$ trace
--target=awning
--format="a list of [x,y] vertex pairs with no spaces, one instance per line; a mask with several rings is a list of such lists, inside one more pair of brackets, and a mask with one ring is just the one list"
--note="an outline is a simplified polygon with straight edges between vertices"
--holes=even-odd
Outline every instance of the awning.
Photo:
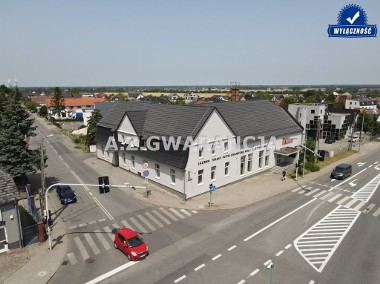
[[274,153],[277,154],[285,156],[289,156],[296,153],[300,151],[300,149],[296,147],[287,147],[283,148],[279,150],[275,150]]

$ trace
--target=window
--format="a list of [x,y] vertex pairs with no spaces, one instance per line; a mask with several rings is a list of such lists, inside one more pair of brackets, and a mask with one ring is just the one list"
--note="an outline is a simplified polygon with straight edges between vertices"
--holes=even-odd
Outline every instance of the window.
[[215,171],[216,173],[216,166],[212,166],[211,169],[211,179],[213,182],[216,178]]
[[199,147],[199,158],[202,158],[203,156],[203,147]]
[[198,185],[204,184],[203,183],[203,174],[204,170],[199,170],[198,173]]
[[248,161],[247,170],[248,172],[252,172],[252,160],[253,154],[249,154],[248,157]]
[[269,166],[269,153],[266,153],[265,160],[265,166]]
[[160,178],[160,165],[159,164],[155,164],[155,166],[156,178]]
[[264,151],[262,150],[260,151],[259,152],[259,168],[262,168],[263,162],[263,157]]
[[225,176],[228,176],[229,174],[229,162],[226,162],[225,165]]
[[245,156],[241,156],[240,169],[240,175],[243,175],[245,172]]
[[228,150],[228,141],[224,142],[224,152],[227,152]]
[[175,184],[176,178],[175,174],[175,170],[171,169],[170,168],[171,183],[171,184]]
[[131,156],[132,167],[134,170],[135,166],[135,156]]
[[216,155],[215,152],[215,144],[212,144],[211,149],[212,155]]
[[314,114],[315,112],[315,110],[311,110],[311,113]]

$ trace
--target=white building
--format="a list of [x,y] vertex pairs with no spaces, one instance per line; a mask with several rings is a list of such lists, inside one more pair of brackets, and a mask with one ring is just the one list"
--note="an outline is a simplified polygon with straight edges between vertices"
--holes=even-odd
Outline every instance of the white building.
[[[262,100],[241,102],[221,103],[210,106],[178,106],[120,102],[101,121],[98,125],[96,138],[97,144],[97,157],[138,175],[145,176],[149,179],[183,194],[186,199],[209,191],[210,184],[220,187],[270,169],[276,165],[293,166],[298,159],[299,146],[301,142],[302,127],[283,109],[268,101]],[[178,142],[178,150],[173,146],[165,150],[164,146],[168,139]],[[107,144],[117,145],[117,149],[107,148]]]
[[373,100],[352,99],[351,99],[347,99],[345,103],[345,108],[348,109],[365,109],[370,111],[375,114],[377,114],[377,102]]

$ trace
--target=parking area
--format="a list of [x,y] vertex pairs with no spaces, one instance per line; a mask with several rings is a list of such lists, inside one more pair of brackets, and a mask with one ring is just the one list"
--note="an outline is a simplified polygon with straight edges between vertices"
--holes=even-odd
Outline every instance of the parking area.
[[[325,143],[325,139],[320,139],[319,142],[319,150],[324,150],[328,152],[334,156],[335,155],[348,150],[350,147],[351,141],[350,143],[349,138],[345,138],[343,139],[335,142],[331,144]],[[352,150],[354,150],[358,151],[359,149],[359,141],[355,142],[352,142]],[[362,135],[362,140],[361,144],[369,142],[369,137],[366,135]],[[330,152],[333,151],[333,153]]]

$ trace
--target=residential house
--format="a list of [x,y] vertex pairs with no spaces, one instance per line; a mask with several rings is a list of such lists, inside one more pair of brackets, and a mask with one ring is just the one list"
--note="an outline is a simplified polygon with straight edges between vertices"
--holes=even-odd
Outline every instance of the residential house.
[[97,102],[104,102],[107,100],[103,98],[65,98],[63,101],[64,107],[65,107],[61,115],[53,114],[53,110],[54,100],[49,98],[46,102],[46,105],[48,109],[48,115],[57,119],[78,119],[83,118],[83,113],[94,109],[94,104]]
[[135,92],[131,92],[129,93],[128,94],[128,98],[131,100],[139,100],[145,97],[144,96],[142,93]]
[[0,170],[0,254],[5,252],[11,249],[18,248],[22,247],[22,233],[18,201],[19,200],[18,189],[11,176],[4,171]]
[[198,95],[193,92],[188,92],[184,94],[184,98],[185,100],[189,100],[196,101],[198,99]]
[[376,100],[362,99],[347,99],[345,104],[345,108],[348,109],[364,109],[372,113],[376,114],[377,112],[377,102]]

